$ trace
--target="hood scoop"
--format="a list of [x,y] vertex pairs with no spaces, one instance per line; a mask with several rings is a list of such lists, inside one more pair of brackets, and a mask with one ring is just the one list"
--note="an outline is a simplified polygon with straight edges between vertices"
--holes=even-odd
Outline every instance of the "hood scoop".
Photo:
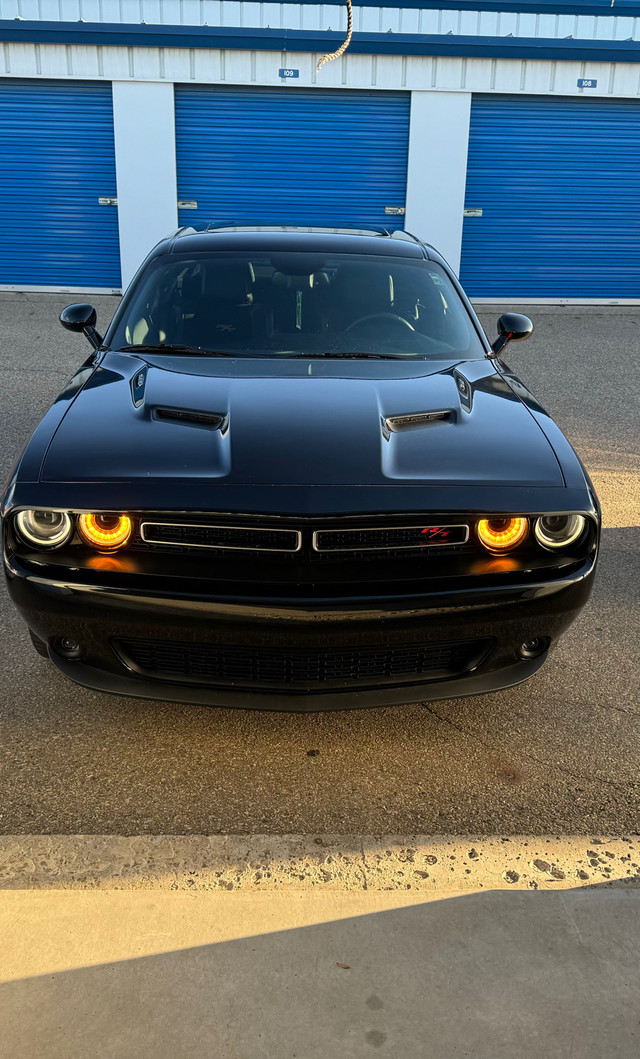
[[[255,374],[250,361],[182,360],[167,357],[167,366],[149,365],[142,404],[136,409],[130,380],[144,373],[145,365],[132,365],[130,354],[107,353],[104,363],[93,372],[75,401],[70,402],[49,446],[40,475],[43,482],[165,482],[201,484],[199,510],[262,510],[275,487],[304,490],[287,510],[297,514],[320,507],[333,514],[355,503],[364,515],[374,502],[353,487],[494,485],[524,487],[565,485],[557,459],[540,426],[488,359],[465,363],[466,387],[474,396],[470,413],[461,405],[461,388],[451,367],[442,371],[442,362],[411,364],[402,362],[318,363],[326,375],[310,377],[303,361],[277,362],[278,375]],[[374,509],[420,510],[430,498],[416,490],[401,501],[375,501]],[[244,486],[260,487],[251,500],[232,490]],[[175,507],[182,503],[179,484],[169,491]],[[209,484],[220,486],[219,493],[209,492]],[[193,375],[181,370],[191,362]]]
[[435,411],[423,412],[387,417],[383,420],[387,432],[394,433],[419,428],[427,425],[433,422],[446,420],[454,418],[454,412],[450,409]]
[[170,408],[156,407],[152,416],[156,419],[176,421],[187,423],[191,423],[204,426],[209,426],[213,429],[221,429],[226,426],[228,417],[224,414],[199,412],[195,411]]

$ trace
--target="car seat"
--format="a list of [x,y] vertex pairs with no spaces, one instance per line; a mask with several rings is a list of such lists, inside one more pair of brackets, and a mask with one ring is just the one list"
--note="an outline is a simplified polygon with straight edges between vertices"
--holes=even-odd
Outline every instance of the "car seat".
[[256,278],[250,262],[240,261],[211,262],[207,261],[191,274],[182,278],[182,294],[183,340],[186,344],[215,349],[217,343],[233,344],[250,340],[253,334],[253,288]]

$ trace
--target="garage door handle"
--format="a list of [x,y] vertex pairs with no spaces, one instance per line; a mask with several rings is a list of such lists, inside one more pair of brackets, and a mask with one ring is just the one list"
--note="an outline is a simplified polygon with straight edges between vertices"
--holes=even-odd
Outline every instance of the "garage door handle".
[[179,200],[177,203],[179,209],[198,209],[198,204],[196,200]]
[[99,205],[106,206],[118,206],[118,199],[114,197],[99,197],[98,200]]

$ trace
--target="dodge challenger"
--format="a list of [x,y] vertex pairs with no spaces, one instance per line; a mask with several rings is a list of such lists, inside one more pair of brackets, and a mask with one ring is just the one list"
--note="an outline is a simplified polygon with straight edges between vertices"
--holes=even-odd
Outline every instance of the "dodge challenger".
[[520,314],[504,313],[490,344],[454,273],[434,248],[405,233],[253,228],[185,229],[158,244],[140,267],[103,337],[90,304],[72,304],[61,313],[62,325],[87,337],[92,351],[36,428],[9,477],[2,496],[3,557],[9,590],[37,651],[80,685],[113,693],[190,703],[297,710],[387,705],[485,693],[514,685],[535,674],[590,597],[601,529],[598,501],[586,472],[561,431],[503,359],[507,343],[529,337],[533,324]]

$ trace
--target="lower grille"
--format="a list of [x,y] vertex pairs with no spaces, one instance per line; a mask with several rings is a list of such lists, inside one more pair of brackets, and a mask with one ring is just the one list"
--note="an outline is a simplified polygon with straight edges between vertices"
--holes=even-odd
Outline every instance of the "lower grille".
[[489,639],[441,643],[330,648],[275,648],[197,643],[153,641],[138,639],[120,639],[114,645],[121,659],[132,670],[157,679],[193,682],[212,686],[259,687],[282,691],[293,690],[321,691],[333,685],[341,687],[347,684],[411,683],[423,678],[438,679],[461,674],[473,668],[486,654],[491,644]]

